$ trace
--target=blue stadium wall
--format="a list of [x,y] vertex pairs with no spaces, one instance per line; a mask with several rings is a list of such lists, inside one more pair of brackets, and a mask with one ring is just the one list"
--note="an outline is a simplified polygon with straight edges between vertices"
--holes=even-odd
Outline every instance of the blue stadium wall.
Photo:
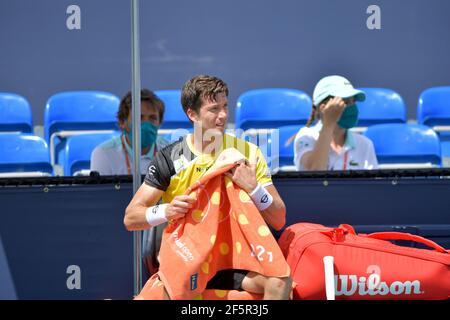
[[[195,0],[191,1],[175,0],[143,1],[141,1],[141,41],[142,85],[155,90],[180,88],[184,81],[193,75],[203,73],[218,75],[227,81],[231,88],[230,99],[234,105],[239,94],[247,90],[263,87],[286,87],[299,88],[311,94],[315,83],[320,77],[330,74],[341,74],[350,78],[356,86],[365,87],[375,86],[392,88],[404,96],[408,109],[408,118],[415,119],[417,100],[421,91],[431,86],[450,85],[450,38],[448,34],[450,27],[450,2],[446,0],[282,0],[233,0],[225,1]],[[120,96],[128,90],[131,82],[130,64],[130,1],[84,0],[24,0],[4,1],[0,1],[0,91],[16,92],[28,98],[32,105],[35,125],[42,124],[45,101],[50,95],[59,91],[87,89],[106,90]],[[81,30],[68,30],[66,25],[68,5],[77,4],[81,9]],[[369,5],[378,5],[381,10],[381,30],[369,30],[366,23],[370,15],[366,12]]]
[[[123,223],[124,211],[132,195],[132,186],[131,182],[113,183],[95,183],[72,185],[49,185],[44,187],[32,179],[24,180],[12,179],[7,186],[1,186],[5,179],[0,181],[0,282],[0,299],[131,299],[133,295],[133,250],[132,233],[125,230]],[[300,222],[310,222],[333,226],[343,223],[352,224],[358,232],[401,231],[422,236],[450,249],[450,199],[447,195],[450,185],[450,179],[435,177],[400,178],[393,176],[389,178],[309,178],[301,175],[292,177],[274,176],[274,182],[287,207],[287,226]],[[413,242],[399,244],[415,247],[423,247]],[[78,281],[73,281],[76,274],[72,267],[79,268]]]

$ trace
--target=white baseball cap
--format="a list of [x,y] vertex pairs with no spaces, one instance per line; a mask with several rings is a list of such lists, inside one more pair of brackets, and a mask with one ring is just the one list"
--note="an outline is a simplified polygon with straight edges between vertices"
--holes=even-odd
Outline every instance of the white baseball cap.
[[322,78],[316,85],[313,94],[313,103],[316,107],[325,99],[330,96],[340,97],[344,99],[348,98],[353,97],[358,101],[364,101],[366,97],[364,92],[360,90],[355,89],[348,79],[341,76],[334,75]]

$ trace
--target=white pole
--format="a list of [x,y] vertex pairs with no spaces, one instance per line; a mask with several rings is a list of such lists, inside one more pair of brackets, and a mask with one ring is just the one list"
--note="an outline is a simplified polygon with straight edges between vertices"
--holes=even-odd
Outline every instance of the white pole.
[[[132,141],[133,157],[133,194],[135,194],[141,185],[141,174],[140,170],[141,140],[140,134],[141,122],[141,97],[140,93],[141,89],[140,76],[140,59],[139,36],[139,0],[131,0],[132,41],[132,112],[132,127],[133,137]],[[140,291],[142,287],[142,268],[141,261],[142,231],[136,231],[133,233],[134,261],[134,295],[136,296]]]
[[323,259],[325,275],[325,280],[326,294],[327,300],[335,300],[335,289],[334,268],[334,257],[332,256],[324,256]]

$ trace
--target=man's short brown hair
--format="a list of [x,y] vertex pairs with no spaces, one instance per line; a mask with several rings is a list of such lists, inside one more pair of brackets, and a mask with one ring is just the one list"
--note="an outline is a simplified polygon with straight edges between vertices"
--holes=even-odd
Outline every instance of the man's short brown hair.
[[204,100],[210,100],[215,101],[215,96],[219,93],[224,93],[227,97],[229,92],[226,83],[222,80],[218,78],[213,76],[203,75],[198,75],[189,80],[183,85],[181,98],[181,102],[183,109],[186,114],[189,108],[198,113],[203,99]]
[[[163,101],[152,91],[145,88],[141,90],[141,102],[147,101],[148,102],[157,109],[159,116],[159,120],[160,124],[162,123],[165,110],[165,106]],[[130,90],[121,100],[118,111],[117,116],[119,123],[123,123],[127,122],[132,106],[132,95]]]

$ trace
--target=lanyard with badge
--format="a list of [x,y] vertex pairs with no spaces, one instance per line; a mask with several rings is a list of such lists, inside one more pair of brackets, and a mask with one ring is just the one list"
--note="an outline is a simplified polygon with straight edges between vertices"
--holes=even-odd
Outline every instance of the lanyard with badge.
[[346,151],[344,155],[344,159],[343,168],[344,171],[347,170],[348,153],[350,151]]
[[[131,175],[131,165],[127,150],[126,148],[124,139],[125,139],[124,135],[122,135],[121,138],[122,145],[125,157],[127,169],[128,175]],[[153,154],[155,157],[157,152],[157,147],[155,143],[155,146]]]
[[[347,150],[344,155],[343,164],[343,169],[344,171],[347,170],[348,155],[349,151]],[[329,170],[334,170],[335,165],[339,158],[337,159],[336,160],[333,165],[329,167]]]

